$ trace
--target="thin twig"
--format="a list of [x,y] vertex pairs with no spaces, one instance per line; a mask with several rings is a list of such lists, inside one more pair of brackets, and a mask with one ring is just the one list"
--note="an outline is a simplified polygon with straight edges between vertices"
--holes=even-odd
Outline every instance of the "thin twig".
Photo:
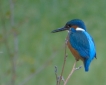
[[67,56],[66,52],[67,44],[67,38],[65,41],[65,53],[63,65],[61,73],[59,80],[58,85],[60,85],[62,78],[65,65]]
[[5,45],[7,49],[7,51],[10,57],[12,55],[10,49],[9,45],[8,44],[8,40],[7,35],[8,37],[7,32],[7,31],[5,23],[5,17],[3,12],[3,8],[2,5],[1,0],[0,1],[0,10],[1,14],[0,12],[1,15],[0,20],[1,18],[1,23],[3,31],[3,40]]
[[64,85],[66,85],[70,78],[74,72],[74,71],[79,70],[82,66],[77,67],[79,68],[75,68],[76,64],[77,61],[76,60],[71,71],[64,83]]
[[57,70],[57,66],[55,66],[55,71],[56,81],[56,85],[58,85],[59,78],[57,74],[58,68]]
[[68,76],[64,83],[64,85],[66,85],[69,79],[75,70],[76,62],[76,60],[73,66],[72,70]]
[[65,82],[65,80],[63,76],[62,77],[62,81]]
[[[8,38],[7,31],[5,23],[5,17],[3,13],[3,9],[0,3],[1,18],[1,20],[3,28],[3,35],[4,43],[5,45],[10,58],[12,67],[12,72],[11,85],[15,85],[15,69],[14,71],[15,67],[15,63],[14,65],[15,62],[13,58],[14,57],[13,54],[10,49],[8,42]],[[14,19],[13,8],[14,8],[12,0],[10,0],[10,7],[11,19],[10,17],[11,21],[10,21],[12,28],[14,24]]]
[[[3,38],[3,43],[4,43],[8,54],[10,58],[13,57],[13,56],[8,43],[8,38],[6,26],[5,20],[5,16],[3,11],[2,2],[1,0],[0,1],[0,13],[1,11],[0,15],[2,15],[0,17],[2,29],[3,33],[2,32]],[[0,77],[2,78],[6,77],[5,72],[3,76]],[[3,74],[3,73],[2,72],[2,74]]]

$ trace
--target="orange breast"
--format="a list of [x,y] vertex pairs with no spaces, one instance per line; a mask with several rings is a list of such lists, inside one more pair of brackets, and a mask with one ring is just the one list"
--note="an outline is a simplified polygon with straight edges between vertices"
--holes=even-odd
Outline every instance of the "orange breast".
[[80,58],[83,62],[84,60],[79,54],[71,45],[69,41],[69,38],[67,36],[67,43],[68,47],[73,55],[77,61],[78,61]]

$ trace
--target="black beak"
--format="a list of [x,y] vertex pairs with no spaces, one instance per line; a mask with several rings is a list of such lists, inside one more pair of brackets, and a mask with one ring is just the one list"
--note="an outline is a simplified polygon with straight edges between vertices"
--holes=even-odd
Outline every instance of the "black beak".
[[55,30],[54,30],[50,33],[54,33],[64,31],[68,29],[64,27],[63,28],[59,28]]

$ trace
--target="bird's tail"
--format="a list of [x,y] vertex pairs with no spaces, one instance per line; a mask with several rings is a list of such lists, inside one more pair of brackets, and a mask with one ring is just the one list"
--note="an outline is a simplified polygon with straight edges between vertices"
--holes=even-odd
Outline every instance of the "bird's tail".
[[90,71],[89,70],[89,68],[91,61],[91,59],[85,59],[84,62],[84,67],[86,72]]

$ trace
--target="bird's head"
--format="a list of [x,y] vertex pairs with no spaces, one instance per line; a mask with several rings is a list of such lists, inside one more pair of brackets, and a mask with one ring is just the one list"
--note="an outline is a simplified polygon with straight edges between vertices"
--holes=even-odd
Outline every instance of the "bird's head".
[[59,28],[57,29],[52,31],[52,33],[63,31],[68,30],[70,30],[70,28],[74,28],[76,31],[78,27],[79,30],[79,27],[81,31],[82,30],[86,31],[86,27],[83,21],[79,19],[74,19],[72,20],[67,22],[65,26],[61,28]]

